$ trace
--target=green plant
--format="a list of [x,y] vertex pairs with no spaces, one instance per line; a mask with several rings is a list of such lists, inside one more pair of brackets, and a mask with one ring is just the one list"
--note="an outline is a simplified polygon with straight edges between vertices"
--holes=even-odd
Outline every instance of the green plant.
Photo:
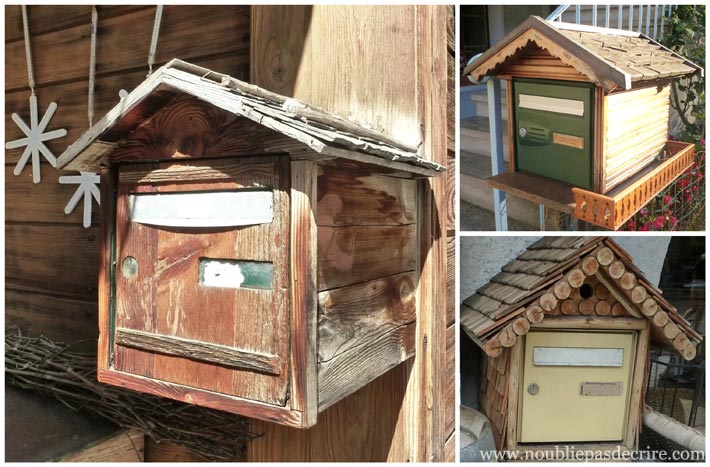
[[[661,39],[661,43],[701,67],[705,68],[705,5],[677,5],[667,20],[667,27]],[[697,143],[705,139],[705,80],[699,73],[689,78],[683,78],[674,80],[671,97],[671,104],[678,113],[685,127],[684,131],[680,136],[681,140]]]

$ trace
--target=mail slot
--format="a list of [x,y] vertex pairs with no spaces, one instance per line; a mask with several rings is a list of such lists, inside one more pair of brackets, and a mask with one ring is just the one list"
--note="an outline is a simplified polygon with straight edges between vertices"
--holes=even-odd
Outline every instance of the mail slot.
[[592,134],[594,86],[590,83],[579,83],[548,80],[514,79],[513,84],[515,106],[514,110],[515,146],[516,165],[519,170],[524,170],[582,187],[591,188],[593,141]]
[[295,427],[311,427],[321,412],[414,355],[416,331],[418,272],[420,248],[418,226],[420,179],[439,174],[444,168],[421,157],[416,148],[409,148],[366,127],[200,67],[175,60],[154,73],[62,155],[58,165],[80,170],[101,170],[102,220],[98,378],[100,382]]
[[526,335],[524,362],[522,377],[524,388],[534,383],[539,389],[535,395],[523,391],[521,403],[520,443],[542,442],[569,442],[622,441],[624,434],[629,398],[629,385],[634,358],[635,333],[535,331]]

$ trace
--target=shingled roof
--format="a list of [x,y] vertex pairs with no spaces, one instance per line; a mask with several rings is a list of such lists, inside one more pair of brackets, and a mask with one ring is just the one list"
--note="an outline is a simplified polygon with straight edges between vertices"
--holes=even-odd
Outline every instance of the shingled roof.
[[649,319],[654,339],[667,347],[675,349],[688,360],[693,360],[701,337],[663,296],[661,291],[650,283],[634,264],[630,256],[618,244],[608,237],[567,237],[545,237],[529,246],[525,252],[505,265],[500,272],[461,305],[460,321],[466,333],[491,357],[499,356],[504,347],[511,347],[519,336],[526,334],[533,323],[539,323],[550,315],[569,315],[600,316],[610,320],[620,315]]
[[288,98],[217,72],[175,59],[157,70],[60,155],[57,162],[57,167],[78,170],[97,170],[104,159],[128,137],[131,133],[169,101],[177,96],[188,95],[287,136],[316,154],[360,161],[425,176],[436,176],[446,168],[419,155],[418,148],[411,147],[372,129],[292,98]]
[[614,29],[593,27],[557,22],[548,22],[537,16],[532,16],[465,68],[464,73],[469,74],[476,80],[481,80],[485,76],[491,76],[506,63],[515,60],[517,53],[530,43],[536,44],[575,69],[609,92],[618,87],[625,90],[631,89],[636,82],[694,74],[704,72],[702,68],[644,35],[636,32]]

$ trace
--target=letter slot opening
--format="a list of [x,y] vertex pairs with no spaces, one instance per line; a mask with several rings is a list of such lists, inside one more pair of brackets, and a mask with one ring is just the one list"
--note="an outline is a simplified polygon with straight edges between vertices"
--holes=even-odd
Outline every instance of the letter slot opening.
[[234,227],[270,223],[274,220],[273,191],[242,191],[167,193],[143,193],[130,195],[129,200],[130,221],[137,223],[160,226],[196,228],[215,227]]
[[273,287],[273,264],[269,262],[249,261],[220,259],[200,258],[199,263],[199,284],[208,287],[237,288],[271,290]]

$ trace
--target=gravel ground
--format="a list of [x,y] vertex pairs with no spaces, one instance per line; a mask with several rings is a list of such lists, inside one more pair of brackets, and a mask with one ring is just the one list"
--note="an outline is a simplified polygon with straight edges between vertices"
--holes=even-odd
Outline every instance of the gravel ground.
[[[495,231],[495,218],[493,212],[484,209],[472,204],[461,201],[460,206],[460,223],[461,231]],[[509,217],[508,220],[508,231],[535,231],[539,229],[517,221]]]

